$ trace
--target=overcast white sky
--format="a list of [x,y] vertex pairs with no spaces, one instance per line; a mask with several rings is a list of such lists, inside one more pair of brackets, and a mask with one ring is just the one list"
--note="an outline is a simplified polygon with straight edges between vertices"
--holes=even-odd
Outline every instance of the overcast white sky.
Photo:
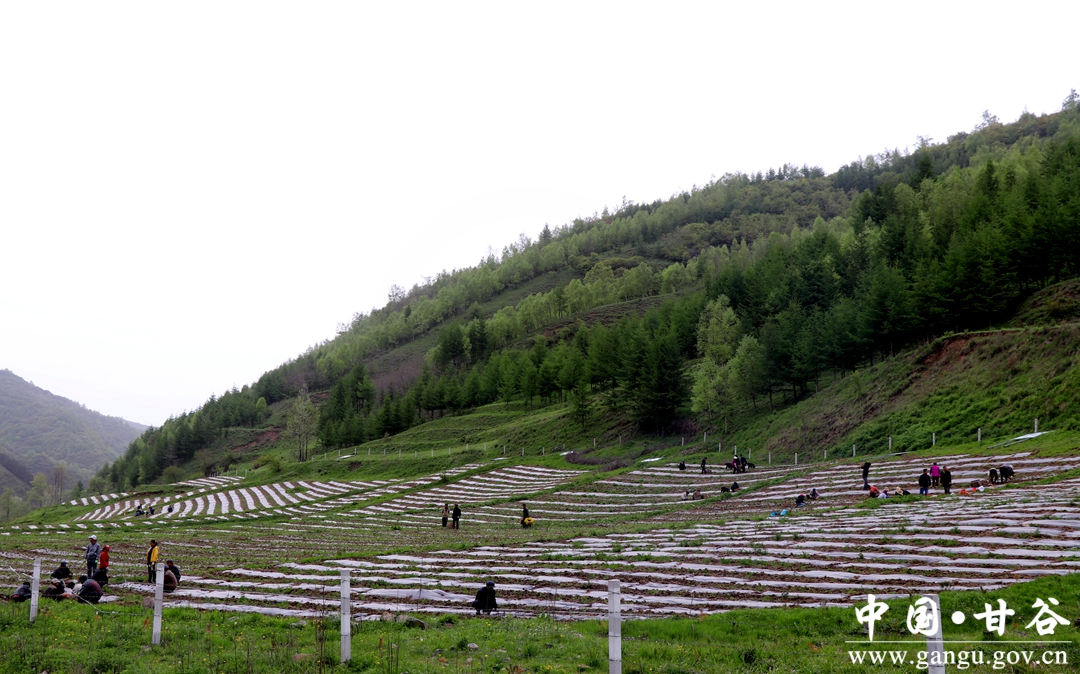
[[327,337],[356,311],[384,305],[391,283],[408,287],[439,271],[473,265],[492,248],[627,199],[650,202],[734,170],[753,171],[791,162],[835,169],[861,155],[914,145],[918,134],[940,140],[977,124],[984,108],[1010,122],[1023,111],[1054,112],[1080,79],[1075,49],[1079,9],[1074,2],[792,3],[558,3],[216,2],[7,2],[0,11],[0,366],[103,413],[155,425],[235,385],[241,386]]

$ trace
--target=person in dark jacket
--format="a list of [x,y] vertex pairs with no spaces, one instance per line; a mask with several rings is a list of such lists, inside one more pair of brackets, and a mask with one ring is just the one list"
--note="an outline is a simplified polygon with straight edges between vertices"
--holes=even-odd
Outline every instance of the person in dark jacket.
[[681,460],[678,465],[679,470],[681,471],[685,471],[686,469],[686,465],[685,461]]
[[707,463],[707,457],[703,457],[700,463],[701,474],[705,474],[707,471],[706,465]]
[[930,484],[931,486],[931,478],[928,469],[924,469],[922,474],[919,476],[918,481],[920,489],[920,495],[928,495]]
[[947,466],[943,466],[941,471],[940,482],[945,494],[950,494],[951,492],[952,476],[950,471]]
[[66,589],[62,580],[53,580],[50,586],[42,591],[41,596],[58,600],[63,600]]
[[475,610],[478,616],[482,610],[485,614],[490,614],[492,610],[497,610],[497,605],[495,589],[495,585],[493,581],[489,581],[477,592],[475,601],[471,604]]
[[462,512],[457,503],[452,510],[452,529],[459,529],[459,525]]
[[103,588],[109,584],[108,573],[108,567],[99,567],[95,572],[93,579],[95,581]]
[[165,569],[173,574],[178,583],[181,579],[182,575],[178,566],[176,566],[172,560],[167,560],[166,563]]
[[59,567],[52,572],[51,578],[59,580],[62,580],[73,577],[73,575],[66,561],[61,561]]
[[93,604],[97,604],[101,598],[103,593],[102,589],[99,583],[92,579],[82,581],[82,586],[77,595],[80,600]]
[[522,505],[522,511],[521,522],[522,528],[527,528],[532,523],[527,523],[526,521],[530,516],[527,506],[524,502]]
[[862,466],[862,476],[864,483],[863,490],[870,490],[870,485],[868,481],[868,478],[871,466],[871,462],[864,462]]
[[32,590],[30,581],[24,581],[22,585],[18,588],[16,590],[11,597],[12,602],[21,602],[29,600],[32,595]]
[[1002,483],[1007,483],[1014,477],[1015,473],[1013,466],[1010,464],[1005,464],[999,467],[999,477]]

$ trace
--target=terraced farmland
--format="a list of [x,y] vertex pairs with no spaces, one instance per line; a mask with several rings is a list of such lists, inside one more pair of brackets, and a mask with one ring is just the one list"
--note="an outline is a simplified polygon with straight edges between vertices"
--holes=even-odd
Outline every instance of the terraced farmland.
[[[1013,463],[1021,481],[971,496],[943,496],[938,489],[928,498],[866,502],[857,462],[815,469],[773,466],[738,475],[681,470],[672,462],[648,462],[614,475],[498,461],[464,466],[408,480],[295,481],[253,486],[233,481],[186,491],[171,500],[175,511],[134,519],[131,498],[93,506],[69,523],[4,529],[6,563],[26,569],[32,557],[44,557],[46,566],[73,556],[85,529],[106,530],[103,540],[114,537],[115,589],[150,594],[141,558],[147,538],[154,536],[185,571],[182,586],[167,599],[172,605],[293,615],[314,615],[334,610],[341,569],[352,570],[354,614],[370,619],[384,612],[467,613],[473,593],[487,579],[497,583],[502,611],[516,615],[549,614],[568,619],[602,616],[606,610],[606,580],[623,581],[623,611],[629,616],[712,613],[741,607],[844,606],[863,599],[868,592],[887,597],[950,589],[992,589],[1044,575],[1073,573],[1080,567],[1080,478],[1067,477],[1047,486],[1031,483],[1080,467],[1080,457],[1043,457],[1016,452],[994,456],[952,455],[937,459],[953,471],[955,491],[1001,462]],[[916,478],[933,458],[875,461],[871,483],[914,490]],[[438,526],[442,503],[460,503],[465,513],[460,531]],[[823,499],[782,517],[768,517],[814,487]],[[524,532],[518,524],[521,502],[527,503],[538,525]],[[685,501],[686,491],[701,490],[705,500]],[[737,493],[720,495],[736,478],[742,488]]]

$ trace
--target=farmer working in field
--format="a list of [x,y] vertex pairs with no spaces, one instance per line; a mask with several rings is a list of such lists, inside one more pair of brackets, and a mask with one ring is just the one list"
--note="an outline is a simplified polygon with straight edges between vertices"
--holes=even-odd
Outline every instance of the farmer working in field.
[[497,610],[497,605],[495,589],[495,585],[493,581],[489,581],[477,592],[475,601],[471,604],[475,610],[478,616],[482,610],[485,614],[490,614],[492,610]]

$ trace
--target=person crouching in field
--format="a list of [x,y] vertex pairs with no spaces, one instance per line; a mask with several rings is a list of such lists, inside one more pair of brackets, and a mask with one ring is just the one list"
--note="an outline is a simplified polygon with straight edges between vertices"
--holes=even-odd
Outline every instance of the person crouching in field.
[[81,600],[93,604],[97,604],[100,600],[103,594],[102,588],[98,582],[92,579],[88,579],[84,576],[80,576],[80,580],[81,586],[76,595]]
[[32,590],[30,581],[24,581],[22,585],[14,591],[10,599],[14,602],[21,602],[29,600],[32,595]]
[[497,610],[497,605],[495,589],[495,585],[493,581],[487,581],[485,585],[477,592],[476,597],[472,605],[478,616],[482,611],[486,614],[490,614],[493,610]]

